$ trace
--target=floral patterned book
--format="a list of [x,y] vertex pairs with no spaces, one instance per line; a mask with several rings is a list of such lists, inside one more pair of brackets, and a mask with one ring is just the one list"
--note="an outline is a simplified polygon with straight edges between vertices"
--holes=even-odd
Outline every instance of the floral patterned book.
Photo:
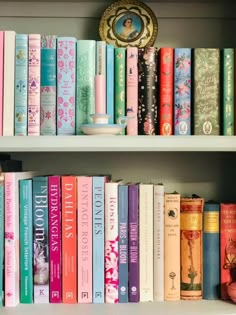
[[174,54],[174,99],[174,135],[191,135],[191,48],[176,48]]
[[158,131],[158,107],[157,100],[157,75],[158,71],[157,64],[157,48],[153,47],[147,47],[143,48],[139,48],[138,51],[138,135],[157,135]]

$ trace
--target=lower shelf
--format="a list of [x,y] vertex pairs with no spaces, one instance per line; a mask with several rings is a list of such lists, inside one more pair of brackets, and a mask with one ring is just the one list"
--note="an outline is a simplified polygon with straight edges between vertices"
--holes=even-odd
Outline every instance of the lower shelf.
[[54,305],[56,304],[26,305],[22,304],[13,309],[5,308],[1,309],[1,314],[22,315],[43,315],[41,314],[47,315],[51,314],[64,315],[64,314],[71,315],[107,315],[133,314],[138,315],[158,315],[156,314],[167,315],[191,315],[231,315],[236,314],[236,305],[230,302],[216,301],[209,301],[203,300],[201,301],[190,301],[168,302],[149,303],[125,304],[80,304],[74,305],[62,304]]

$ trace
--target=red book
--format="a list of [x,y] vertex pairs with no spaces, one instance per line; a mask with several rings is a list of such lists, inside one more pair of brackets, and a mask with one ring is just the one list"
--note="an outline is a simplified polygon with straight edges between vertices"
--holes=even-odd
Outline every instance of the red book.
[[220,231],[221,229],[220,238],[220,264],[221,268],[220,272],[221,276],[221,299],[226,300],[230,299],[227,288],[229,284],[236,281],[236,221],[236,204],[221,204],[220,215]]
[[174,76],[174,49],[165,47],[160,49],[160,79],[159,77],[160,83],[160,135],[173,135],[173,113],[174,109],[173,100],[173,94],[174,86],[173,82]]

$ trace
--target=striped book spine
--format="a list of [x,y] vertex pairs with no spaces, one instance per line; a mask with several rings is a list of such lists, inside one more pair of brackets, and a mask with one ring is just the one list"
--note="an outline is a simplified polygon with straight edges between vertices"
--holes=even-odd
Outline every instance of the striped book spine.
[[41,100],[40,109],[40,135],[56,135],[56,35],[41,35],[41,73],[40,102]]
[[15,58],[15,127],[14,134],[17,136],[27,136],[27,114],[28,110],[27,106],[28,102],[28,91],[27,87],[28,81],[28,35],[22,34],[16,34]]
[[83,134],[79,127],[84,124],[92,123],[92,119],[90,115],[95,113],[95,83],[94,79],[95,75],[95,69],[96,45],[96,41],[92,40],[78,40],[77,43],[77,91],[76,100],[76,135]]
[[41,56],[40,52],[41,46],[41,34],[29,34],[29,54],[28,58],[29,62],[28,75],[28,135],[33,136],[40,136],[40,83],[41,77],[40,79]]
[[4,34],[4,73],[3,80],[4,84],[3,95],[3,136],[14,136],[14,103],[15,81],[15,39],[16,33],[13,31],[5,31]]
[[29,304],[33,303],[33,250],[33,239],[32,210],[32,179],[27,179],[23,180],[20,180],[20,245],[21,243],[20,250],[20,302]]
[[4,135],[3,134],[3,100],[4,82],[4,32],[2,31],[0,31],[0,136]]
[[76,39],[73,37],[58,37],[57,42],[57,135],[75,135],[75,104],[76,82]]
[[114,46],[108,44],[106,48],[106,107],[107,105],[106,111],[109,116],[110,114],[109,120],[109,124],[114,124]]
[[4,298],[4,226],[5,218],[4,211],[5,207],[4,200],[5,202],[4,183],[4,175],[2,174],[0,174],[0,307],[3,306]]

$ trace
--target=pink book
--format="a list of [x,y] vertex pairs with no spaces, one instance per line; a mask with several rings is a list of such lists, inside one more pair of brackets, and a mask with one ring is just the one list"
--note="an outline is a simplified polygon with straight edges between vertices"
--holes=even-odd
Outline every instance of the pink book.
[[138,133],[138,121],[137,119],[138,101],[138,51],[137,47],[128,47],[127,50],[127,114],[128,118],[131,118],[128,120],[127,129],[127,135],[137,135]]
[[61,281],[61,203],[60,199],[61,195],[60,186],[60,176],[49,176],[49,189],[48,187],[49,193],[49,247],[50,269],[49,294],[49,299],[50,303],[61,303],[61,296],[62,292]]
[[92,282],[93,278],[92,269],[92,177],[78,176],[77,179],[77,185],[78,225],[78,284],[78,303],[92,303]]
[[3,134],[3,114],[3,87],[4,89],[3,83],[4,65],[4,32],[2,31],[0,31],[0,136],[4,135]]
[[40,136],[40,78],[41,56],[41,34],[29,34],[29,59],[28,88],[28,135],[36,136]]

